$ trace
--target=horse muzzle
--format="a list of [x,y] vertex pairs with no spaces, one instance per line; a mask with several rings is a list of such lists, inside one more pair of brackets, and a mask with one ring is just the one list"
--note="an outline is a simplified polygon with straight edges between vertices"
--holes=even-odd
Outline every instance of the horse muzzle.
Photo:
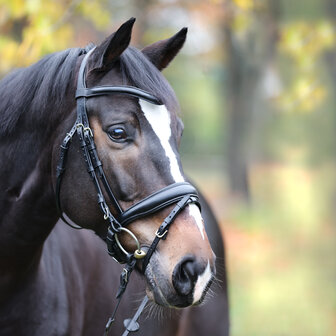
[[159,305],[174,308],[182,308],[200,304],[204,299],[212,282],[215,275],[215,268],[210,266],[210,261],[198,260],[194,255],[186,255],[174,267],[172,272],[167,274],[164,264],[154,257],[148,266],[145,273],[147,281],[147,294],[153,301]]

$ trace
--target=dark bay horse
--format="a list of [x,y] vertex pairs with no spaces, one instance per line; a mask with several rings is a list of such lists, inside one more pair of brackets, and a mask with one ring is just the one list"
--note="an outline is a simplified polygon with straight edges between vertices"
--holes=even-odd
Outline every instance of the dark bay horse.
[[[121,335],[124,329],[123,320],[134,313],[145,292],[152,304],[140,319],[141,328],[137,335],[228,335],[228,312],[223,244],[218,226],[206,203],[186,180],[182,170],[178,151],[183,125],[178,115],[179,107],[173,91],[160,72],[176,55],[184,43],[187,30],[183,29],[171,38],[152,44],[141,51],[129,46],[134,18],[125,23],[99,46],[82,49],[71,49],[47,56],[32,66],[12,72],[0,82],[0,150],[1,154],[0,177],[0,335],[103,335],[106,321],[114,308],[122,266],[113,262],[106,252],[106,241],[111,255],[136,269],[124,295],[109,335]],[[74,222],[86,230],[73,230],[60,221],[60,208]],[[213,289],[213,295],[206,295],[215,273],[221,284]],[[67,147],[66,160],[60,154],[60,144]],[[201,217],[199,202],[203,209]]]

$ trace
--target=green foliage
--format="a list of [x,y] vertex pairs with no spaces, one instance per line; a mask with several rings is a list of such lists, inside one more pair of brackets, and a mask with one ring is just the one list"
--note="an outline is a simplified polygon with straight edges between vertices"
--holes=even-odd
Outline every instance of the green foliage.
[[311,112],[321,105],[325,98],[327,93],[327,88],[321,79],[320,73],[321,71],[321,65],[320,61],[327,51],[334,47],[335,41],[335,31],[331,22],[327,20],[317,22],[306,22],[302,21],[285,24],[282,28],[279,48],[281,52],[289,57],[294,64],[295,68],[295,79],[282,94],[278,101],[279,107],[286,112]]
[[104,10],[105,0],[96,1],[90,0],[81,1],[75,0],[71,1],[67,0],[52,1],[32,0],[0,0],[0,56],[1,60],[0,67],[0,74],[7,73],[11,68],[18,67],[27,66],[37,61],[43,55],[72,46],[74,35],[74,24],[76,23],[71,20],[75,13],[90,21],[98,28],[104,27],[109,21],[110,16],[108,12]]

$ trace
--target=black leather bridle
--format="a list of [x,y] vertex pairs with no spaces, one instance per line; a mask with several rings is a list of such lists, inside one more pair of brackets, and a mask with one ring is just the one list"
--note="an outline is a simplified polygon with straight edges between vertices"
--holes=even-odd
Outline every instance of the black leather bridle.
[[[109,255],[113,257],[117,262],[126,264],[121,276],[119,289],[117,295],[118,303],[115,310],[106,327],[107,334],[123,294],[127,286],[130,274],[133,270],[138,260],[143,259],[142,266],[142,272],[144,273],[152,255],[161,239],[166,239],[169,228],[178,214],[190,203],[195,203],[200,206],[196,189],[189,182],[174,183],[150,195],[124,211],[119,204],[104,173],[103,166],[98,156],[86,109],[86,100],[91,97],[114,94],[123,94],[145,100],[156,105],[162,105],[161,101],[149,93],[133,86],[102,86],[90,88],[86,88],[85,70],[88,59],[93,49],[91,49],[85,56],[80,66],[77,83],[76,97],[77,105],[77,117],[74,125],[64,139],[61,146],[59,162],[56,173],[56,202],[61,217],[66,223],[75,228],[80,228],[69,223],[63,216],[60,199],[61,183],[66,164],[67,154],[72,137],[77,133],[87,170],[96,189],[98,205],[102,212],[104,218],[108,223],[108,232],[105,240]],[[160,226],[151,245],[147,251],[143,250],[134,234],[126,227],[129,223],[157,212],[171,205],[176,205]],[[126,251],[120,243],[118,236],[122,231],[127,233],[136,241],[137,249],[132,253]],[[134,331],[136,320],[147,302],[147,297],[145,297],[135,316],[125,324],[126,330],[123,335],[127,335],[129,331]],[[110,202],[117,214],[116,217],[112,214],[102,191],[102,186],[108,196]]]

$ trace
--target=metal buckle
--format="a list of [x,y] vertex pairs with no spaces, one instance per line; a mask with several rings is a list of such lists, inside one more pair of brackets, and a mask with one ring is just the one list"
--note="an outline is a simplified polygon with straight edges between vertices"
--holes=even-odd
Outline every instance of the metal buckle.
[[129,273],[127,269],[125,268],[124,267],[122,274],[122,276],[125,282],[127,283],[128,281]]
[[104,214],[104,220],[107,220],[109,217],[109,209],[107,205],[105,203]]
[[91,137],[93,137],[93,133],[90,127],[86,127],[81,123],[77,123],[76,126],[77,128],[82,127],[83,129],[83,131],[88,131],[90,133]]
[[161,234],[159,234],[159,229],[158,229],[155,234],[159,239],[162,239],[168,232],[168,230],[166,230]]

